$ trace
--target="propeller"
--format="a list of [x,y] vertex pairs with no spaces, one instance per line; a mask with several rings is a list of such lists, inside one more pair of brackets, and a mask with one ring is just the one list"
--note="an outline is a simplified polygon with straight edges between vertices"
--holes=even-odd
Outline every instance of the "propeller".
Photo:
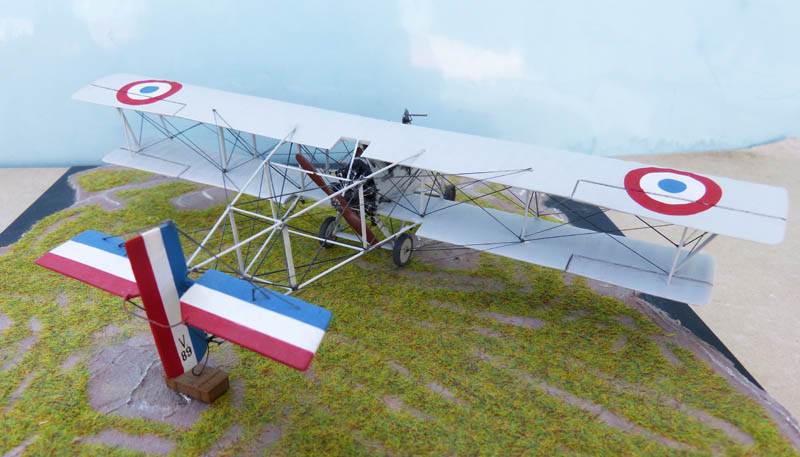
[[[340,204],[337,208],[341,213],[346,222],[350,225],[357,234],[362,234],[361,218],[350,208],[348,203],[341,194],[334,197]],[[313,182],[329,196],[334,193],[328,186],[312,163],[300,153],[297,153],[296,158],[299,165],[305,170],[310,172],[309,176]],[[367,241],[371,245],[376,243],[377,239],[369,227],[365,227]]]

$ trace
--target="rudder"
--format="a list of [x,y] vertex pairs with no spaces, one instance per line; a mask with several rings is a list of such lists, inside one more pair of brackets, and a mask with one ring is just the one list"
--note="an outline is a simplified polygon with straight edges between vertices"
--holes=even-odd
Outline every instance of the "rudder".
[[125,247],[140,293],[162,363],[167,377],[172,378],[190,370],[202,360],[207,350],[206,333],[183,323],[179,298],[194,282],[187,277],[188,270],[176,228],[170,220],[162,225],[125,242]]

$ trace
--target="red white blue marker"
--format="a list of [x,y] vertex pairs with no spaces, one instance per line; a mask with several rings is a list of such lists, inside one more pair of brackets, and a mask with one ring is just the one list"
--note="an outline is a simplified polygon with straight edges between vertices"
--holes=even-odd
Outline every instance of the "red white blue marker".
[[149,320],[159,354],[167,377],[172,378],[190,370],[201,361],[207,349],[206,336],[204,332],[186,325],[181,315],[179,298],[193,283],[187,276],[187,267],[176,229],[172,223],[166,223],[124,243],[141,295],[142,302]]
[[254,286],[247,282],[214,270],[209,270],[181,297],[181,309],[186,322],[203,329],[253,351],[300,370],[307,369],[323,337],[331,318],[331,312],[326,309],[313,305],[296,298]]
[[128,259],[124,248],[122,239],[108,236],[99,232],[91,230],[83,233],[60,245],[36,260],[36,264],[86,283],[121,297],[135,297],[140,294]]
[[196,282],[187,277],[188,271],[176,227],[170,222],[125,242],[95,231],[84,232],[41,257],[36,263],[122,297],[141,297],[167,378],[178,376],[198,365],[207,351],[206,331],[297,369],[307,370],[331,320],[331,312],[296,298],[265,289],[215,270],[209,270]]
[[645,208],[658,213],[669,215],[693,215],[709,209],[718,203],[722,195],[722,189],[718,184],[709,178],[688,172],[665,168],[645,167],[632,170],[626,174],[624,182],[626,190],[632,199]]
[[125,85],[117,91],[117,100],[122,103],[130,105],[142,105],[154,103],[158,101],[163,100],[179,91],[183,87],[180,83],[172,81],[162,80],[144,80],[140,81],[135,81]]

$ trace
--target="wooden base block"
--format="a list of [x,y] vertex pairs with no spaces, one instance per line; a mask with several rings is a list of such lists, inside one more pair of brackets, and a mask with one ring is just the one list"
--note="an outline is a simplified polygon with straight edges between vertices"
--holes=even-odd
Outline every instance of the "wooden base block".
[[228,390],[229,386],[228,374],[226,372],[213,367],[206,367],[200,376],[196,376],[190,371],[174,378],[168,379],[165,378],[166,384],[170,389],[206,403],[211,403]]

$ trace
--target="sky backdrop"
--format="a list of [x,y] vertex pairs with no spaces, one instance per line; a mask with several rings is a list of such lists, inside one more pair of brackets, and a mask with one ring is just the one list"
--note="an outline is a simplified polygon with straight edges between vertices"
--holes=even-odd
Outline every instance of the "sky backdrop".
[[118,117],[111,108],[72,101],[70,97],[80,87],[106,74],[126,72],[399,121],[404,108],[430,115],[414,121],[420,125],[544,145],[599,155],[616,155],[705,150],[748,146],[800,134],[800,1],[673,0],[668,2],[625,0],[598,2],[590,0],[481,2],[437,0],[362,1],[240,2],[119,0],[23,1],[0,0],[0,166],[36,166],[94,164],[125,140]]

